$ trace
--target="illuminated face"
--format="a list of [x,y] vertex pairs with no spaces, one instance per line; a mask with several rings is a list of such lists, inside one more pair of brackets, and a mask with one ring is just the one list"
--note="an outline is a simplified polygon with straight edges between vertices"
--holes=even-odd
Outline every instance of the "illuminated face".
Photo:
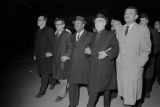
[[127,9],[125,10],[124,19],[126,23],[131,23],[135,21],[138,17],[138,16],[135,9]]
[[112,19],[111,22],[111,30],[116,30],[117,27],[121,26],[121,22],[118,20],[116,20]]
[[140,24],[144,26],[146,26],[148,23],[148,19],[146,18],[140,18]]
[[83,30],[84,29],[84,25],[82,21],[78,20],[76,20],[74,24],[74,27],[77,32],[79,32]]
[[58,31],[62,31],[64,29],[65,25],[60,19],[59,21],[57,21],[55,22],[55,26],[57,30]]
[[160,21],[156,21],[154,24],[154,28],[158,30],[159,28],[160,30]]
[[45,25],[46,23],[46,19],[45,21],[43,16],[39,16],[37,21],[37,25],[40,27]]
[[100,20],[96,21],[95,22],[95,27],[97,31],[100,31],[104,29],[106,24],[106,23]]

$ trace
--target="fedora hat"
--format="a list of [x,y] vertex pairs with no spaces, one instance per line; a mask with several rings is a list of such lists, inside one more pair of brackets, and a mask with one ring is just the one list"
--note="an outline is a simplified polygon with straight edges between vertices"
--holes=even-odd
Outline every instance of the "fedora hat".
[[75,21],[78,20],[82,22],[84,24],[86,24],[87,23],[84,18],[85,17],[80,16],[76,16],[75,20],[71,22],[73,22],[74,25],[75,23]]
[[108,18],[103,15],[102,13],[98,13],[94,19],[93,18],[93,22],[98,21],[105,21],[107,23],[108,22]]

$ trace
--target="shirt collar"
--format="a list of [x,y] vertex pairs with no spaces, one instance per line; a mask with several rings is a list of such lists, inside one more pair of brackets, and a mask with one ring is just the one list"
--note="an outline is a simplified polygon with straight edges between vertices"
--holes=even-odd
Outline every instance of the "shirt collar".
[[60,34],[64,31],[62,30],[63,31],[58,31],[56,30],[55,34]]
[[77,31],[77,36],[79,34],[80,37],[83,33],[84,32],[84,28],[82,31],[78,33]]
[[40,26],[39,29],[42,29],[46,26],[44,25],[42,26]]
[[124,25],[126,28],[128,25],[130,30],[131,28],[131,27],[136,23],[133,23],[129,25],[126,24]]

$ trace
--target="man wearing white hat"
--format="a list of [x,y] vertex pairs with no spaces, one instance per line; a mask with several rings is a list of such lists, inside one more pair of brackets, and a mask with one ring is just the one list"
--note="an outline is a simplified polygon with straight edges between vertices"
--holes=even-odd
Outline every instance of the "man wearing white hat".
[[115,69],[116,71],[115,64],[115,60],[118,54],[118,42],[114,33],[109,31],[105,29],[106,23],[107,25],[108,19],[102,14],[98,14],[94,21],[96,30],[97,31],[94,36],[93,38],[94,38],[90,47],[86,48],[85,53],[87,54],[91,54],[91,69],[89,75],[88,92],[89,90],[89,100],[87,106],[88,107],[95,107],[96,105],[96,101],[100,92],[104,92],[104,107],[110,107],[111,98],[110,95],[110,90],[116,88],[116,80]]

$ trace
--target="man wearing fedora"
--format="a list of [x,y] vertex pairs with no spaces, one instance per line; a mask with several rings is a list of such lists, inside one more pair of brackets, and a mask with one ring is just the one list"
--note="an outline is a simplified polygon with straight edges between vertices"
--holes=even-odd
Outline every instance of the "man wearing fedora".
[[97,31],[94,35],[93,38],[94,38],[90,47],[86,48],[85,51],[86,54],[91,54],[90,59],[91,57],[91,69],[89,75],[88,92],[89,90],[89,100],[87,106],[88,107],[95,107],[97,99],[100,93],[104,93],[104,107],[110,107],[111,98],[110,95],[110,90],[112,89],[116,89],[116,72],[115,61],[119,51],[119,47],[118,42],[114,33],[109,31],[105,29],[106,23],[107,25],[108,20],[103,14],[99,13],[95,19],[94,21],[96,30]]
[[78,105],[79,99],[79,86],[82,85],[87,85],[88,83],[89,65],[89,58],[87,57],[86,56],[84,51],[86,47],[87,46],[88,46],[91,40],[92,33],[87,31],[84,29],[86,22],[84,18],[80,16],[77,16],[75,20],[74,22],[73,20],[74,27],[76,31],[76,32],[73,36],[72,34],[71,41],[72,45],[71,60],[69,80],[69,107],[76,107]]

